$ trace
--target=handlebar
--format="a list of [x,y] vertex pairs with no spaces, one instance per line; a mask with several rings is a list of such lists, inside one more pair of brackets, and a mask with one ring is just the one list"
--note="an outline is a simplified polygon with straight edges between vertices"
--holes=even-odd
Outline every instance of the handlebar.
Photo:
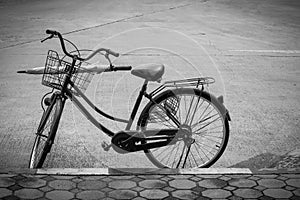
[[[86,61],[90,59],[98,53],[102,51],[106,52],[106,58],[110,61],[108,57],[108,55],[114,55],[112,56],[118,57],[119,55],[119,53],[117,53],[109,49],[103,48],[99,48],[91,53],[90,55],[85,58],[79,57],[77,55],[77,59],[81,61]],[[53,30],[48,30],[50,29],[46,30],[46,34],[50,34],[52,36],[48,37],[50,38],[54,36],[58,36],[58,37],[60,41],[63,52],[69,57],[73,58],[76,56],[74,55],[73,55],[68,52],[67,51],[65,47],[64,41],[62,36],[60,32]]]
[[133,68],[130,66],[114,66],[112,70],[115,71],[129,71]]

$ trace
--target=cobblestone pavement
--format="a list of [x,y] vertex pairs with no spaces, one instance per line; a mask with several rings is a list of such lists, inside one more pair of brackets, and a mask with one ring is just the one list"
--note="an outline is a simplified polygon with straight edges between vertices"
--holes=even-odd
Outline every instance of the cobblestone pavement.
[[12,172],[2,172],[0,175],[0,199],[100,199],[198,199],[247,199],[251,198],[256,199],[300,199],[300,170],[284,171],[275,171],[260,172],[247,174],[238,173],[204,174],[143,174],[138,174],[130,175],[126,174],[94,175],[51,175],[47,174],[41,175],[36,173]]

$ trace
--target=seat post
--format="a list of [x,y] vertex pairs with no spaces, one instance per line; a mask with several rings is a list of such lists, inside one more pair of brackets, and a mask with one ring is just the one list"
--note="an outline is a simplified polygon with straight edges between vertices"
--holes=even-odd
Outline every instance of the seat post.
[[125,130],[130,130],[131,126],[133,122],[139,107],[142,100],[142,98],[146,91],[147,90],[148,80],[145,79],[142,87],[137,98],[131,114],[130,117],[130,118]]

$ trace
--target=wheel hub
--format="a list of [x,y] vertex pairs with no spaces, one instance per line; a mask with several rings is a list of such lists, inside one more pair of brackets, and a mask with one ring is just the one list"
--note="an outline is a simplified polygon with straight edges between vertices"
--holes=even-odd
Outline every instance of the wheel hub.
[[186,124],[182,124],[184,125],[181,125],[179,133],[179,138],[182,138],[185,143],[185,144],[189,146],[195,142],[195,140],[192,135],[192,130],[190,126]]

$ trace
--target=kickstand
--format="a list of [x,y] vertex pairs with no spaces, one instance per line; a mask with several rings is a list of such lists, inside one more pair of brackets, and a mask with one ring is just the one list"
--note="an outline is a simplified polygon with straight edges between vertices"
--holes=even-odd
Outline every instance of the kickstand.
[[112,144],[109,144],[105,141],[104,140],[101,144],[101,146],[104,150],[105,151],[109,151],[112,146]]

